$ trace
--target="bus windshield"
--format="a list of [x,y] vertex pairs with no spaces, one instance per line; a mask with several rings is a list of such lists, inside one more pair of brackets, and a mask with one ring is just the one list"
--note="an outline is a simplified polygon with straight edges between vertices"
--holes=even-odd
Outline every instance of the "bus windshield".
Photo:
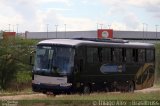
[[34,70],[35,72],[50,73],[61,75],[66,75],[70,73],[74,63],[74,49],[70,47],[54,46],[37,46],[36,55]]

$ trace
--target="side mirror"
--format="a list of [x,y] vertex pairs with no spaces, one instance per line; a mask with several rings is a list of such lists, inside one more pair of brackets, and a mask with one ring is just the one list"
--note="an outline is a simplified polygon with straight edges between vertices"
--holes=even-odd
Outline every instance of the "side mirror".
[[32,51],[30,54],[29,64],[32,66],[34,65],[34,59],[35,51]]
[[33,56],[30,56],[30,60],[29,63],[32,67],[34,65],[33,62]]

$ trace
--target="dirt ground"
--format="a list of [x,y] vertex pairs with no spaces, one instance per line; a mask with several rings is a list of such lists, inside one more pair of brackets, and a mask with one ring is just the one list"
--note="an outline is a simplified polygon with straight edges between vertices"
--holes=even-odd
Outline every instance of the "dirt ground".
[[[2,96],[1,95],[0,100],[28,100],[36,99],[40,99],[44,98],[42,99],[48,98],[48,95],[42,94],[43,93],[39,93],[35,94],[25,94],[21,95],[7,96]],[[134,92],[141,92],[145,93],[157,91],[160,91],[160,88],[156,88],[152,87],[153,88],[149,88],[141,90],[137,90]],[[50,97],[56,97],[54,98],[64,96],[66,95],[59,95],[55,96],[51,95]]]

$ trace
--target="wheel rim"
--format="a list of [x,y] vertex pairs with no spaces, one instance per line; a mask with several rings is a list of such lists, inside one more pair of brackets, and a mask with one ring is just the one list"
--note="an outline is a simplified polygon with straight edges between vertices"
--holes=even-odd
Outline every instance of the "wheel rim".
[[133,83],[130,83],[129,86],[129,92],[134,92],[134,87]]
[[109,92],[109,89],[106,85],[105,90],[107,92]]
[[89,94],[90,92],[90,87],[86,86],[85,85],[83,92],[85,94]]

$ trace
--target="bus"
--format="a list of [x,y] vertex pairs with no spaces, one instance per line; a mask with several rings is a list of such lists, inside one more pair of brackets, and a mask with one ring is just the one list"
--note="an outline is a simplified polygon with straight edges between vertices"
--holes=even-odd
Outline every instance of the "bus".
[[54,94],[63,93],[71,93],[78,92],[87,94],[93,92],[100,91],[104,91],[108,92],[113,91],[130,92],[134,92],[134,90],[138,90],[146,88],[152,87],[154,83],[155,73],[155,48],[153,44],[145,43],[130,42],[125,40],[119,39],[109,39],[87,38],[75,38],[71,39],[55,39],[45,40],[41,41],[37,44],[32,77],[32,87],[33,91],[45,93],[50,92]]

